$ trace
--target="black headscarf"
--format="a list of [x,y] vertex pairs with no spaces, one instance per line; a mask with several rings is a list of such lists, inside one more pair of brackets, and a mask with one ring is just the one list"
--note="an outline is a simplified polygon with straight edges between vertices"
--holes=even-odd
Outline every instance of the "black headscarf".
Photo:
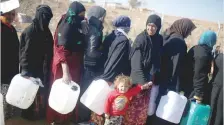
[[162,43],[157,43],[161,41],[162,37],[159,33],[161,28],[161,19],[158,15],[154,14],[152,15],[150,15],[147,20],[146,25],[146,26],[150,23],[152,23],[156,25],[157,29],[156,33],[154,35],[150,36],[148,34],[146,30],[145,31],[147,35],[147,37],[150,37],[153,45],[157,44],[161,44],[162,46]]
[[[161,50],[163,43],[163,37],[159,34],[161,27],[161,18],[157,15],[154,14],[149,16],[146,24],[147,26],[150,23],[152,23],[156,25],[157,29],[156,33],[155,34],[151,36],[148,35],[146,36],[151,38],[152,45],[151,52],[151,61],[152,65],[150,73],[153,75],[159,72],[160,70],[160,65],[161,61],[160,63]],[[145,31],[146,33],[147,35],[147,31]]]
[[50,21],[53,16],[51,8],[47,5],[39,5],[36,9],[36,14],[34,19],[34,23],[37,24],[34,26],[38,26],[35,28],[40,29],[43,31],[50,29],[48,28]]
[[131,57],[134,54],[135,50],[140,49],[142,53],[143,60],[142,61],[144,65],[144,67],[149,67],[151,63],[152,59],[152,48],[154,43],[152,42],[157,42],[158,37],[159,39],[161,38],[159,34],[159,32],[161,28],[161,18],[157,15],[150,15],[147,20],[146,25],[146,26],[150,23],[154,23],[157,27],[156,35],[155,33],[152,37],[148,34],[146,29],[140,34],[138,39],[140,40],[136,40],[136,41],[133,45],[133,49],[131,53]]
[[155,35],[158,35],[161,28],[161,19],[158,15],[154,14],[152,15],[150,15],[147,20],[146,25],[149,25],[147,24],[152,23],[156,25],[157,26],[157,30]]
[[183,19],[176,20],[171,26],[171,27],[166,30],[164,35],[165,37],[165,39],[169,39],[170,36],[174,34],[183,37],[181,38],[186,38],[196,27],[195,25],[190,19],[186,18],[181,18]]
[[75,37],[80,37],[76,35],[79,34],[79,31],[78,31],[81,27],[81,23],[84,19],[84,17],[80,17],[79,15],[80,13],[85,11],[85,7],[80,3],[76,1],[72,3],[71,4],[67,12],[64,16],[60,21],[58,25],[58,45],[61,45],[69,47],[76,40]]

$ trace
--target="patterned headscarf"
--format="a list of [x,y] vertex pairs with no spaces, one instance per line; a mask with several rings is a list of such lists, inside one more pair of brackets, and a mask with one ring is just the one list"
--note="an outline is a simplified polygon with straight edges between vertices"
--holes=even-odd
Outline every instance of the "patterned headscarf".
[[78,13],[79,14],[84,11],[85,11],[85,7],[80,3],[76,1],[72,3],[71,4],[66,14],[66,18],[65,18],[68,23],[70,24],[77,23],[81,23],[81,22],[83,19],[83,17],[79,17]]
[[85,7],[80,3],[76,1],[74,2],[72,2],[66,14],[64,15],[63,16],[59,22],[58,27],[58,45],[63,45],[67,47],[68,48],[75,48],[70,44],[74,44],[74,41],[76,40],[79,41],[75,44],[80,44],[79,40],[78,40],[80,36],[78,32],[81,27],[81,23],[84,19],[84,16],[82,17],[79,16],[79,14],[85,11]]

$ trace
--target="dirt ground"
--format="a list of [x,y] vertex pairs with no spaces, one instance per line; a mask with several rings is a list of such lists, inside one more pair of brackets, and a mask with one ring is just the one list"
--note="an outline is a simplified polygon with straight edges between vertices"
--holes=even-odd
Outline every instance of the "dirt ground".
[[21,118],[12,118],[14,119],[10,119],[6,121],[5,125],[48,125],[45,121],[41,120],[43,121],[37,121],[33,122],[25,120]]

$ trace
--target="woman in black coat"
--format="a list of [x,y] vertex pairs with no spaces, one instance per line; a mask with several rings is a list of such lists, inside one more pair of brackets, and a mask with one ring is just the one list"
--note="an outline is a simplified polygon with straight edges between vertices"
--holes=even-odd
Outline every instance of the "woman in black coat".
[[46,5],[39,5],[36,9],[36,14],[32,24],[25,29],[21,35],[20,56],[21,75],[26,78],[32,77],[41,79],[45,87],[44,88],[40,88],[39,94],[37,96],[35,103],[32,104],[31,107],[26,110],[23,111],[22,115],[26,118],[31,120],[35,119],[39,119],[39,117],[43,117],[45,113],[45,107],[44,109],[38,108],[41,107],[46,106],[47,100],[47,94],[48,88],[47,88],[49,81],[50,67],[52,59],[53,53],[53,39],[52,35],[48,26],[53,15],[50,7]]
[[[138,35],[134,43],[133,44],[131,56],[131,73],[132,83],[135,84],[144,84],[151,81],[155,84],[159,83],[155,79],[160,70],[160,51],[162,46],[163,40],[162,36],[159,33],[161,26],[161,18],[157,15],[150,15],[146,23],[146,28],[143,32]],[[146,123],[146,121],[148,114],[147,114],[149,102],[149,91],[147,90],[142,92],[135,97],[134,97],[130,104],[129,110],[127,111],[126,115],[125,124],[130,125],[141,125]]]
[[129,61],[130,50],[131,44],[127,35],[130,30],[131,21],[129,17],[125,16],[120,16],[113,21],[113,24],[116,28],[113,32],[106,37],[103,43],[103,53],[105,60],[104,69],[103,74],[99,77],[110,83],[113,83],[115,79],[115,77],[122,73],[122,74],[126,75],[130,75],[130,59]]
[[211,102],[210,100],[211,110],[211,116],[209,125],[223,125],[223,55],[224,57],[223,52],[224,52],[223,45],[220,50],[220,52],[215,58],[214,64],[214,68],[213,77],[211,81],[212,85]]
[[[82,95],[86,90],[90,84],[93,80],[95,78],[100,75],[101,75],[103,67],[102,64],[103,64],[102,57],[102,53],[100,50],[101,45],[102,47],[103,27],[103,22],[106,15],[106,10],[103,8],[99,6],[92,6],[92,7],[88,9],[87,13],[88,27],[88,32],[85,36],[85,45],[84,66],[84,72],[80,86],[81,92],[80,90],[80,95]],[[80,102],[78,111],[80,112],[79,115],[79,122],[84,122],[89,121],[91,113],[91,111],[81,103]]]
[[196,27],[193,22],[190,19],[184,18],[174,22],[169,29],[166,30],[163,37],[164,39],[163,47],[162,51],[161,68],[161,76],[160,80],[161,84],[160,87],[160,95],[165,95],[169,90],[179,92],[179,87],[181,80],[180,75],[182,67],[183,69],[183,64],[185,57],[187,53],[187,47],[184,39],[187,38]]
[[[112,84],[117,76],[121,74],[128,75],[130,75],[130,59],[129,61],[130,50],[131,44],[127,35],[130,30],[131,22],[130,18],[126,16],[120,16],[114,20],[113,23],[113,25],[117,28],[111,32],[105,39],[103,43],[103,53],[104,59],[105,61],[103,74],[98,77],[102,79],[103,79],[109,83],[107,84]],[[102,117],[97,115],[93,113],[91,117],[91,121],[92,121],[98,125],[104,124],[104,121]]]
[[[158,104],[161,97],[161,96],[166,95],[168,91],[172,91],[179,92],[180,90],[180,84],[182,79],[181,76],[182,69],[183,71],[185,57],[187,53],[187,46],[184,39],[187,38],[196,27],[193,22],[189,19],[185,18],[177,20],[171,25],[171,27],[166,30],[163,37],[164,42],[163,44],[161,60],[161,66],[160,83],[159,94],[157,98],[157,102]],[[155,120],[155,124],[158,125],[173,125],[173,124],[159,118]]]
[[16,115],[17,113],[14,111],[21,111],[16,108],[12,106],[7,103],[5,97],[9,87],[9,85],[12,79],[15,75],[19,73],[19,41],[16,30],[12,24],[11,24],[14,20],[16,12],[15,10],[12,10],[8,12],[7,13],[8,9],[6,12],[2,12],[2,9],[0,18],[1,22],[1,78],[0,91],[3,95],[4,99],[3,103],[4,107],[4,113],[5,119],[8,119]]
[[212,49],[216,42],[216,33],[212,31],[207,31],[202,34],[202,35],[197,45],[191,48],[188,53],[186,57],[186,61],[184,75],[186,78],[181,86],[185,93],[185,96],[196,99],[198,103],[199,102],[202,102],[206,104],[210,104],[209,103],[211,88],[208,82],[209,81],[208,74],[210,73],[211,69],[211,65],[213,57],[212,54]]

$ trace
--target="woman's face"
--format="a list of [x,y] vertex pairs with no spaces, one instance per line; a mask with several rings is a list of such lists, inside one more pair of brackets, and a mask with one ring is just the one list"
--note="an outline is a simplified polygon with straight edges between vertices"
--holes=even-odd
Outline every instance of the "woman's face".
[[153,23],[149,23],[147,26],[147,31],[150,36],[156,35],[155,34],[157,31],[157,26]]
[[16,11],[14,10],[13,10],[9,12],[4,14],[4,18],[5,17],[7,22],[11,24],[14,20],[16,15]]
[[187,35],[186,37],[185,35],[185,38],[190,37],[188,36],[192,36],[191,35],[194,30],[190,31]]
[[100,18],[100,19],[102,22],[103,24],[106,16],[106,12],[103,17]]

